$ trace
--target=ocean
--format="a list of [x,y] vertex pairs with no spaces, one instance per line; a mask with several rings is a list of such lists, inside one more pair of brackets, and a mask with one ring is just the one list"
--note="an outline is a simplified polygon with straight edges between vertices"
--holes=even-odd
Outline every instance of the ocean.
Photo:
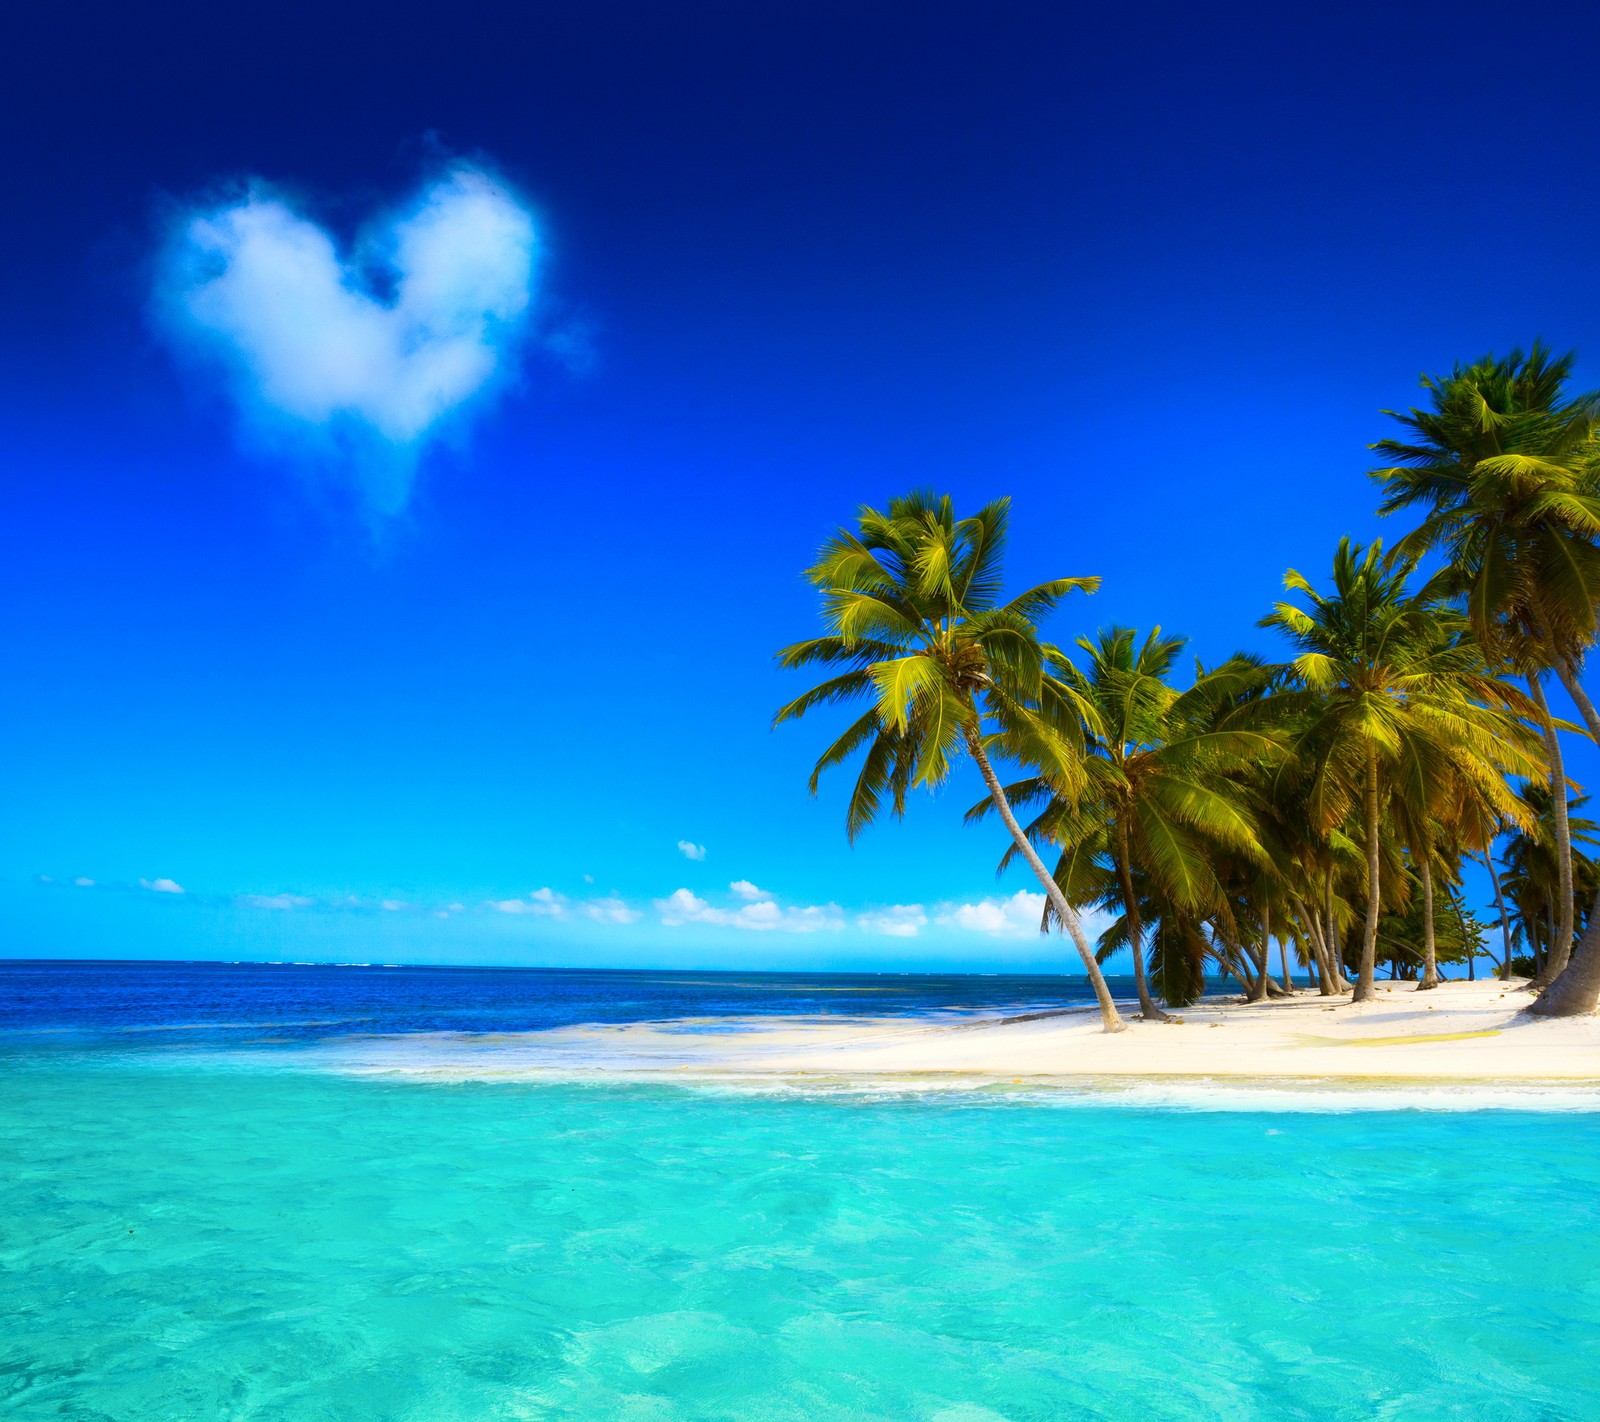
[[764,1015],[1010,1013],[1087,1000],[1081,983],[1055,978],[551,972],[417,968],[0,963],[0,1413],[9,1419],[729,1419],[930,1419],[1594,1419],[1600,1404],[1600,1113],[1578,1111],[1386,1109],[1383,1099],[1271,1097],[1269,1110],[1194,1091],[1161,1103],[1050,1091],[741,1088],[702,1082],[444,1079],[349,1071],[352,1052],[472,1034],[520,1034],[573,1024]]

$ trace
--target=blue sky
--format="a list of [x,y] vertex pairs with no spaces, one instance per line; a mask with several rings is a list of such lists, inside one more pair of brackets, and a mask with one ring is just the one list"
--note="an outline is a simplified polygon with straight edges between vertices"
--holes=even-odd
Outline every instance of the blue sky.
[[[14,7],[0,23],[8,221],[0,229],[0,586],[7,675],[0,689],[0,953],[708,965],[1050,966],[1062,950],[1028,931],[1030,883],[994,877],[998,831],[960,826],[979,787],[965,778],[847,846],[840,780],[812,802],[804,781],[826,727],[767,728],[794,688],[770,657],[816,623],[800,569],[854,505],[930,483],[970,503],[1013,495],[1012,581],[1097,572],[1105,588],[1057,617],[1058,641],[1115,621],[1185,631],[1203,656],[1275,645],[1255,628],[1290,565],[1321,574],[1341,533],[1377,534],[1366,449],[1424,371],[1537,337],[1581,350],[1583,382],[1600,385],[1593,10],[1583,6],[1357,5],[1264,18],[1262,7],[704,5],[200,6],[114,7]],[[462,183],[493,198],[422,240],[416,224]],[[288,244],[250,247],[237,214],[252,213]],[[272,284],[288,249],[302,257],[288,292]]]

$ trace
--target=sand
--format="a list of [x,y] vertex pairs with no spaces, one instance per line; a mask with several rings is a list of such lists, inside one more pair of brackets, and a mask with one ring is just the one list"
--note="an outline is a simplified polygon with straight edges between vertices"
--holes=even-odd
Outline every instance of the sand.
[[575,1027],[535,1033],[410,1039],[387,1053],[377,1042],[366,1043],[353,1069],[477,1078],[558,1074],[666,1075],[902,1080],[939,1078],[1022,1083],[1200,1078],[1253,1083],[1375,1082],[1548,1084],[1600,1088],[1600,1016],[1550,1021],[1527,1016],[1528,992],[1496,982],[1451,982],[1424,994],[1408,983],[1380,984],[1376,1002],[1356,1005],[1303,992],[1290,999],[1254,1005],[1219,997],[1182,1011],[1180,1023],[1145,1023],[1128,1014],[1129,1031],[1106,1035],[1092,1007],[1012,1016],[953,1013],[938,1019],[851,1017],[760,1017]]

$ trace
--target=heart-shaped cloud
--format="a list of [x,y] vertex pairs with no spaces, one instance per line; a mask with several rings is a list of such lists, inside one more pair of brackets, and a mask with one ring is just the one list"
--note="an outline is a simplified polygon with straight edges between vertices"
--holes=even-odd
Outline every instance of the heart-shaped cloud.
[[498,383],[512,365],[532,298],[538,243],[533,216],[506,186],[480,168],[459,165],[431,184],[412,207],[371,227],[346,257],[326,231],[259,186],[237,201],[187,213],[160,267],[156,302],[169,332],[185,347],[197,349],[228,371],[232,392],[252,429],[346,457],[367,502],[379,512],[395,513],[405,504],[420,451],[461,411]]

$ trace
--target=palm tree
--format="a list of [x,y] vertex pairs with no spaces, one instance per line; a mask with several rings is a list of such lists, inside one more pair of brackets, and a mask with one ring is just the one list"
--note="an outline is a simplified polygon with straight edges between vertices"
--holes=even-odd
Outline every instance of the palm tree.
[[[1508,839],[1501,857],[1504,873],[1503,884],[1513,912],[1506,916],[1513,937],[1527,946],[1537,965],[1548,957],[1553,943],[1560,892],[1559,856],[1554,829],[1554,799],[1547,784],[1526,781],[1516,789],[1523,813]],[[1600,844],[1600,825],[1589,818],[1568,814],[1574,881],[1581,890],[1594,891],[1600,866],[1577,846]],[[1567,798],[1568,812],[1580,810],[1590,802],[1586,795]]]
[[1475,917],[1462,908],[1454,879],[1441,876],[1440,889],[1446,908],[1430,931],[1427,919],[1429,909],[1415,861],[1408,858],[1406,872],[1412,891],[1404,905],[1386,906],[1379,928],[1379,957],[1390,962],[1392,977],[1420,980],[1427,973],[1431,953],[1434,961],[1469,962],[1481,939],[1481,928]]
[[1300,652],[1290,666],[1301,690],[1294,697],[1302,723],[1294,748],[1311,769],[1307,803],[1313,832],[1327,833],[1340,826],[1359,804],[1366,857],[1366,915],[1355,1002],[1373,996],[1377,930],[1382,905],[1380,821],[1399,767],[1430,776],[1454,773],[1469,779],[1489,803],[1500,807],[1511,797],[1500,776],[1501,764],[1530,765],[1518,722],[1505,708],[1527,706],[1524,697],[1488,672],[1460,617],[1443,606],[1443,573],[1413,592],[1406,587],[1417,559],[1375,543],[1365,550],[1344,538],[1335,553],[1332,594],[1320,595],[1302,575],[1290,569],[1284,586],[1308,599],[1310,609],[1281,601],[1261,625],[1281,629]]
[[1073,905],[1095,905],[1112,918],[1098,940],[1096,957],[1103,964],[1118,951],[1132,948],[1135,934],[1142,935],[1151,990],[1170,1007],[1186,1007],[1199,1000],[1204,994],[1206,961],[1217,956],[1202,917],[1171,902],[1148,875],[1135,875],[1136,911],[1131,915],[1126,911],[1127,896],[1119,874],[1109,855],[1102,852],[1091,856],[1076,853],[1070,861],[1075,871],[1070,879],[1065,871],[1057,869],[1064,891]]
[[[1260,668],[1241,657],[1199,677],[1191,688],[1181,694],[1166,683],[1186,639],[1152,631],[1139,646],[1133,629],[1114,627],[1077,642],[1088,658],[1082,668],[1060,653],[1051,657],[1050,670],[1080,714],[1085,755],[1081,785],[1054,787],[1046,774],[1007,788],[1007,798],[1020,805],[1048,799],[1045,810],[1027,828],[1028,837],[1061,844],[1064,856],[1055,878],[1067,889],[1074,849],[1083,857],[1103,855],[1115,878],[1143,1018],[1170,1021],[1150,994],[1137,878],[1147,879],[1162,899],[1180,913],[1197,914],[1215,901],[1220,890],[1210,860],[1219,847],[1259,858],[1262,854],[1251,816],[1228,770],[1272,757],[1279,745],[1271,736],[1239,724],[1232,701],[1241,690],[1268,679]],[[971,814],[979,818],[988,808],[980,804]]]
[[1045,674],[1047,653],[1034,621],[1073,591],[1093,592],[1098,578],[1058,578],[1001,603],[1001,564],[1010,500],[993,501],[970,518],[956,519],[950,498],[919,492],[891,501],[887,513],[863,506],[855,530],[841,529],[827,541],[806,576],[821,590],[827,635],[788,646],[777,655],[785,669],[819,664],[845,668],[778,711],[774,724],[797,718],[817,706],[867,698],[870,706],[821,755],[809,781],[814,794],[823,771],[865,751],[846,817],[851,840],[878,815],[886,790],[896,816],[903,814],[907,789],[944,783],[962,750],[970,754],[1019,853],[1034,871],[1059,921],[1072,937],[1096,995],[1106,1031],[1125,1029],[1077,916],[1016,821],[988,752],[1024,753],[1056,784],[1066,788],[1081,780],[1081,713],[1061,686]]
[[[1571,849],[1565,822],[1565,778],[1557,732],[1538,679],[1544,669],[1553,668],[1583,715],[1591,736],[1600,744],[1600,716],[1579,682],[1578,669],[1597,635],[1596,606],[1600,584],[1600,392],[1564,397],[1575,356],[1554,357],[1537,342],[1529,352],[1484,358],[1443,378],[1423,377],[1433,408],[1392,415],[1410,432],[1405,440],[1382,440],[1372,447],[1394,462],[1372,473],[1386,488],[1382,514],[1418,506],[1427,509],[1421,526],[1401,541],[1406,552],[1440,551],[1448,559],[1454,591],[1464,600],[1476,637],[1491,655],[1515,665],[1528,679],[1549,761],[1561,889],[1553,949],[1541,987],[1563,974],[1570,953],[1574,914]],[[1553,1015],[1592,1010],[1600,1000],[1599,942],[1574,977],[1532,1009]]]
[[1337,940],[1336,910],[1344,906],[1334,893],[1352,855],[1359,860],[1359,851],[1342,832],[1318,833],[1313,828],[1308,806],[1309,781],[1303,762],[1291,758],[1255,777],[1257,819],[1268,860],[1281,883],[1281,892],[1294,935],[1316,967],[1320,994],[1331,997],[1347,990]]
[[[1442,871],[1447,884],[1459,883],[1461,862],[1469,851],[1486,852],[1493,833],[1489,826],[1508,823],[1520,826],[1531,822],[1521,797],[1487,799],[1476,779],[1461,774],[1456,762],[1416,754],[1424,748],[1413,741],[1406,744],[1404,756],[1395,771],[1391,815],[1397,832],[1410,857],[1410,868],[1421,889],[1420,923],[1423,942],[1423,968],[1418,990],[1431,990],[1439,985],[1435,904],[1435,873]],[[1498,884],[1491,864],[1491,880]]]

